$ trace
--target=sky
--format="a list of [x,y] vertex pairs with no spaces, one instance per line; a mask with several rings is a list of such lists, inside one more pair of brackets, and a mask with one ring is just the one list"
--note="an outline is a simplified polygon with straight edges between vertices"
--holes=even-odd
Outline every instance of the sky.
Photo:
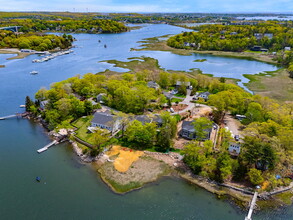
[[0,11],[50,11],[91,12],[182,12],[180,13],[189,12],[219,13],[224,12],[236,13],[243,12],[247,13],[262,12],[285,13],[293,12],[293,0],[46,0],[4,0],[0,0]]

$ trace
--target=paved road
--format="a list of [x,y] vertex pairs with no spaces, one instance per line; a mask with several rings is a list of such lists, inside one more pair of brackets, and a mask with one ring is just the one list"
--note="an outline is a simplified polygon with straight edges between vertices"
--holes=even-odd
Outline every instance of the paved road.
[[192,97],[194,96],[190,96],[191,92],[191,90],[187,89],[187,94],[185,99],[181,102],[178,104],[184,104],[188,105],[186,109],[185,107],[185,109],[178,112],[171,113],[173,114],[171,115],[180,114],[186,112],[189,110],[191,111],[195,106],[195,103],[190,102],[192,101]]

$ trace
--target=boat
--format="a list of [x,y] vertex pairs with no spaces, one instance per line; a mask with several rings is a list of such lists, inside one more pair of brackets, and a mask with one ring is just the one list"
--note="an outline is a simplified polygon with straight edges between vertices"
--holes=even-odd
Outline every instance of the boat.
[[41,179],[38,175],[36,178],[37,183],[38,182],[42,181],[41,180]]
[[104,48],[107,48],[107,45],[105,43]]
[[31,71],[30,74],[34,75],[38,74],[38,71]]
[[25,106],[27,105],[21,105],[18,107],[23,108],[27,107]]

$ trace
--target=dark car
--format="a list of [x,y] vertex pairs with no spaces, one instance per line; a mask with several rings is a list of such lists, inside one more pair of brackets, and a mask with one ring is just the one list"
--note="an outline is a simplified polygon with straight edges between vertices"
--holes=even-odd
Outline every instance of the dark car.
[[235,135],[234,138],[236,141],[239,141],[240,139],[239,135]]

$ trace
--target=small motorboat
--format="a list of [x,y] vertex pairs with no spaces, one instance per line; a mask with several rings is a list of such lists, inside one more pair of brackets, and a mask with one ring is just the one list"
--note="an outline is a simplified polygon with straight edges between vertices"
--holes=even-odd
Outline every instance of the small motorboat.
[[107,48],[107,45],[105,43],[104,48]]
[[38,74],[38,71],[31,71],[30,73],[31,75],[35,75]]
[[99,44],[101,41],[102,40],[98,40]]
[[27,107],[25,106],[27,105],[21,105],[18,107],[23,108]]
[[38,175],[36,178],[37,183],[38,182],[42,181],[41,180],[41,179]]

